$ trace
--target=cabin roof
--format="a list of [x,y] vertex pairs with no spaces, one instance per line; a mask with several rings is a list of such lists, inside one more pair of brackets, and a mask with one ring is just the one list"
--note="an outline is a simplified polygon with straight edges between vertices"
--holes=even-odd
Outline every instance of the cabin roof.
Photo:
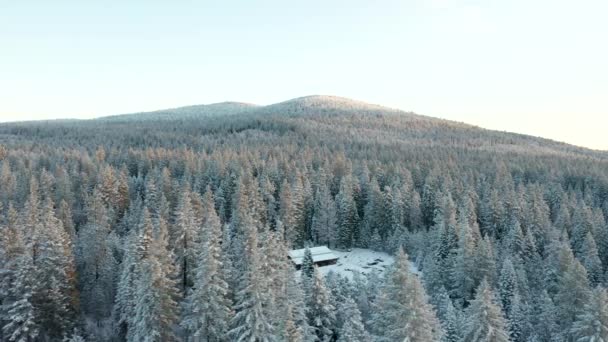
[[[317,247],[313,247],[309,248],[312,255],[313,261],[315,263],[330,260],[335,260],[339,258],[329,249],[325,246],[319,246]],[[297,265],[301,265],[304,257],[305,249],[299,249],[295,250],[288,251],[289,258]]]

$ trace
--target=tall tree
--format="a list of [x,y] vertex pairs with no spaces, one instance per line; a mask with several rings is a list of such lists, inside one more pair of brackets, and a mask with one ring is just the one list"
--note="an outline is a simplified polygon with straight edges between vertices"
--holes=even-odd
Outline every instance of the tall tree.
[[313,240],[318,244],[326,245],[332,248],[336,243],[336,227],[337,221],[336,205],[327,186],[322,184],[316,195],[314,203],[314,213],[312,221],[312,228]]
[[308,311],[308,322],[312,329],[314,329],[316,337],[316,341],[327,342],[332,340],[334,333],[332,329],[334,326],[336,318],[334,313],[335,308],[331,305],[330,293],[326,287],[322,275],[315,266],[312,281],[312,286],[307,305]]
[[112,300],[115,296],[115,279],[117,268],[117,264],[111,244],[110,236],[111,232],[110,217],[101,192],[97,188],[87,200],[87,223],[78,231],[77,246],[79,283],[83,297],[82,306],[86,314],[98,321],[110,316]]
[[595,342],[608,341],[608,294],[606,289],[602,288],[596,288],[591,295],[589,302],[585,305],[584,309],[578,316],[572,327],[570,332],[577,342]]
[[193,205],[193,196],[196,196],[189,190],[189,184],[185,184],[181,193],[175,214],[175,221],[171,236],[171,243],[176,255],[176,262],[179,268],[180,287],[184,296],[186,295],[186,291],[192,284],[192,280],[194,276],[194,268],[196,264],[196,249],[198,242],[200,226],[200,222],[197,218],[197,214]]
[[339,333],[338,342],[365,342],[370,341],[370,337],[366,331],[362,321],[361,315],[355,302],[352,298],[348,298],[342,307],[344,316],[350,318],[345,321]]
[[422,284],[418,278],[410,273],[410,265],[406,254],[400,249],[390,272],[387,276],[386,281],[376,302],[376,312],[373,319],[374,331],[378,341],[397,341],[428,342],[440,340],[443,333],[442,329],[433,309],[429,303]]
[[274,341],[276,337],[273,327],[268,316],[268,295],[264,280],[261,276],[261,258],[259,253],[258,238],[258,230],[250,215],[246,214],[241,217],[242,221],[241,223],[246,235],[244,243],[244,264],[246,268],[241,275],[240,280],[241,286],[237,293],[235,307],[235,314],[231,322],[232,329],[229,331],[229,335],[232,340],[239,341],[246,341],[267,342]]
[[508,324],[501,310],[487,281],[483,280],[477,290],[476,296],[471,302],[465,313],[466,320],[463,332],[464,340],[472,342],[485,342],[489,341],[496,342],[506,342],[510,341],[508,330]]
[[168,248],[168,235],[167,226],[160,220],[160,226],[155,229],[148,211],[144,209],[140,239],[138,247],[139,258],[136,268],[138,277],[135,281],[135,299],[133,323],[129,328],[129,335],[133,340],[156,341],[171,341],[176,340],[174,329],[177,319],[177,305],[176,301],[177,295],[176,283],[174,279],[176,273],[173,264],[173,257]]
[[358,221],[358,217],[357,208],[353,196],[352,186],[350,180],[345,177],[340,183],[340,191],[336,197],[337,217],[337,248],[350,248],[357,234],[356,233]]
[[192,339],[213,342],[224,341],[228,330],[232,312],[230,301],[228,297],[229,290],[223,271],[222,253],[221,249],[222,235],[221,225],[214,207],[214,202],[210,188],[207,188],[203,201],[203,223],[200,232],[200,242],[197,246],[197,253],[194,265],[196,265],[194,269],[193,287],[186,298],[183,318],[181,325],[185,328]]

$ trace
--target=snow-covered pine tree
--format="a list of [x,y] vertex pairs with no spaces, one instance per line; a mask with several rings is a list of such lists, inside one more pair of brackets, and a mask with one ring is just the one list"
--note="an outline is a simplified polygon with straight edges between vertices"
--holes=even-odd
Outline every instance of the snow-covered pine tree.
[[215,342],[224,341],[229,327],[232,312],[231,305],[228,295],[229,289],[224,275],[221,246],[222,233],[221,224],[214,208],[214,202],[210,188],[207,188],[203,201],[203,220],[199,243],[196,248],[197,252],[193,274],[193,287],[186,297],[181,325],[188,331],[189,340]]
[[37,280],[34,287],[33,303],[38,313],[37,317],[40,321],[43,334],[52,338],[59,338],[72,331],[76,323],[77,304],[79,300],[76,288],[75,269],[75,263],[70,239],[62,225],[61,221],[55,216],[54,204],[49,196],[45,196],[46,198],[40,210],[40,227],[34,232],[39,236],[33,239],[38,241],[37,249],[38,257],[34,262],[35,276]]
[[590,299],[575,321],[570,331],[570,336],[578,342],[599,342],[608,341],[608,294],[605,288],[597,287],[592,293]]
[[471,301],[470,305],[465,312],[466,317],[463,332],[464,341],[471,342],[509,342],[508,324],[503,314],[487,281],[484,279],[478,288],[475,298]]
[[370,341],[370,336],[365,330],[362,320],[361,315],[355,302],[352,298],[347,298],[341,307],[343,316],[349,318],[344,323],[339,332],[338,342],[365,342]]
[[509,330],[512,342],[526,342],[531,333],[531,324],[529,318],[529,307],[522,299],[517,291],[512,297],[510,301],[510,305],[511,309],[508,317],[509,325]]
[[314,274],[314,263],[311,251],[308,247],[306,247],[304,253],[304,254],[301,265],[301,271],[302,276],[307,278],[311,280]]
[[240,214],[240,224],[246,235],[244,242],[244,256],[243,265],[245,268],[240,278],[241,287],[237,290],[235,307],[234,308],[235,314],[232,319],[231,324],[232,328],[229,332],[230,339],[236,341],[246,341],[267,342],[276,341],[276,335],[273,328],[267,313],[274,308],[267,308],[269,295],[265,286],[266,282],[262,277],[262,271],[261,258],[258,243],[258,230],[256,225],[251,217],[248,213]]
[[316,336],[316,341],[325,342],[330,342],[333,338],[333,329],[336,319],[334,310],[336,309],[331,304],[330,293],[326,287],[323,278],[323,276],[315,266],[314,270],[311,287],[308,299],[307,308],[308,323],[314,331]]
[[441,341],[444,342],[460,342],[462,337],[461,338],[462,331],[460,321],[460,317],[458,316],[458,312],[454,307],[451,302],[448,302],[444,320],[442,323],[444,334]]
[[144,209],[142,221],[142,229],[138,246],[139,259],[136,265],[136,273],[138,277],[135,281],[135,302],[133,323],[129,328],[129,336],[136,341],[172,341],[176,340],[174,329],[177,319],[177,288],[175,280],[176,271],[173,264],[174,259],[168,248],[168,231],[163,219],[159,219],[159,226],[155,229],[147,209]]
[[111,231],[110,218],[100,190],[95,189],[93,194],[88,197],[86,208],[87,216],[87,223],[78,231],[76,244],[77,248],[79,282],[84,300],[81,304],[86,314],[97,321],[110,316],[112,309],[111,305],[115,296],[115,281],[117,265],[110,243],[109,235]]
[[595,240],[591,232],[588,232],[583,242],[582,250],[580,259],[588,274],[589,282],[591,286],[597,286],[601,281],[604,273],[602,263],[599,257],[598,250]]
[[314,213],[312,223],[312,228],[313,240],[318,244],[326,245],[331,248],[335,246],[336,242],[336,222],[337,218],[336,205],[327,186],[322,184],[316,195],[314,203]]
[[303,197],[300,190],[302,186],[301,182],[297,181],[293,186],[285,179],[281,186],[280,197],[280,201],[279,216],[284,225],[286,241],[295,247],[303,246],[305,238],[304,231]]
[[137,230],[133,229],[125,239],[124,246],[125,252],[120,267],[120,272],[118,276],[117,290],[113,310],[113,317],[118,330],[117,335],[122,337],[126,336],[129,331],[129,327],[133,327],[133,319],[135,315],[135,282],[137,278],[137,270],[138,252],[137,248],[139,239]]
[[355,235],[355,230],[357,229],[358,219],[357,208],[353,196],[352,186],[350,180],[345,177],[340,181],[340,191],[336,197],[337,217],[337,233],[336,240],[337,238],[336,247],[344,249],[352,247],[353,240]]
[[419,279],[410,273],[410,265],[406,255],[401,248],[396,256],[395,262],[388,274],[379,296],[376,300],[373,321],[374,333],[378,341],[394,341],[431,342],[440,340],[443,333],[441,326],[432,307],[428,302],[427,296]]
[[556,292],[553,298],[556,305],[557,320],[559,323],[559,330],[563,338],[567,338],[577,317],[584,312],[584,308],[588,303],[590,298],[591,292],[588,281],[587,273],[584,267],[573,255],[569,248],[566,246],[560,250],[559,259],[559,270]]
[[13,224],[3,229],[2,246],[4,256],[2,274],[2,307],[0,321],[4,324],[1,336],[8,341],[34,341],[40,333],[40,326],[32,300],[34,293],[35,281],[35,270],[30,250],[26,248],[20,231]]
[[454,260],[454,265],[451,271],[450,278],[452,279],[451,283],[452,295],[458,302],[460,307],[465,306],[473,297],[476,284],[475,274],[477,266],[475,261],[476,242],[471,229],[467,218],[461,208],[461,213],[459,217],[459,238],[457,251]]
[[304,342],[305,340],[304,334],[301,328],[296,325],[294,316],[293,315],[293,309],[290,305],[287,308],[287,316],[283,319],[285,319],[285,325],[284,337],[286,341],[295,342]]
[[504,259],[499,278],[499,296],[502,306],[504,312],[506,317],[510,318],[511,311],[512,307],[512,302],[513,298],[518,292],[517,284],[518,282],[516,273],[510,258],[506,257],[508,258]]
[[[289,321],[291,321],[294,326],[299,332],[295,335],[300,335],[303,337],[303,341],[312,341],[315,335],[313,330],[308,323],[307,312],[307,307],[303,291],[300,283],[297,282],[294,271],[290,270],[288,273],[286,293],[288,301],[286,308],[288,312],[287,315]],[[286,323],[285,329],[286,331],[286,336],[290,336],[290,329]],[[288,337],[287,341],[291,341]]]
[[193,196],[197,196],[190,191],[190,184],[184,183],[174,217],[175,222],[171,234],[171,242],[176,258],[176,263],[179,269],[179,281],[183,297],[185,296],[188,288],[192,286],[194,274],[195,261],[197,257],[197,248],[200,226],[193,205]]

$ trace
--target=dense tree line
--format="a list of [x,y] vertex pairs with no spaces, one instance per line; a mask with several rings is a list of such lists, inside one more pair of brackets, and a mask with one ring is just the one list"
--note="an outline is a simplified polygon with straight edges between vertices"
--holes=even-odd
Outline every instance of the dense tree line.
[[[608,158],[605,154],[529,137],[505,134],[338,99],[307,98],[266,107],[249,107],[239,115],[243,105],[230,104],[216,115],[195,116],[195,108],[149,118],[143,115],[93,120],[0,124],[0,341],[313,341],[516,341],[596,341],[608,339]],[[336,249],[367,248],[395,254],[395,265],[382,276],[354,274],[352,280],[331,272],[326,278],[307,260],[299,277],[286,257],[287,249],[322,244]],[[410,273],[412,262],[421,274]]]

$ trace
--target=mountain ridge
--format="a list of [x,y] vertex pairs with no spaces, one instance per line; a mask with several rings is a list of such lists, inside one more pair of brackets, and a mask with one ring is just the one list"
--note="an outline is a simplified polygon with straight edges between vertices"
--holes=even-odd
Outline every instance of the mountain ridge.
[[488,129],[480,126],[458,121],[432,117],[404,110],[333,95],[308,95],[266,105],[260,105],[235,101],[225,101],[217,103],[179,107],[146,112],[98,117],[96,120],[137,119],[163,120],[168,119],[188,119],[225,116],[254,115],[261,119],[265,116],[271,116],[275,117],[304,115],[311,119],[332,115],[397,115],[419,122],[425,122],[429,125],[443,125],[452,129],[480,131],[475,133],[483,133],[496,135],[509,136],[515,139],[531,140],[538,144],[560,145],[567,149],[584,150],[608,158],[608,151],[594,149],[576,145],[554,139],[503,130]]

